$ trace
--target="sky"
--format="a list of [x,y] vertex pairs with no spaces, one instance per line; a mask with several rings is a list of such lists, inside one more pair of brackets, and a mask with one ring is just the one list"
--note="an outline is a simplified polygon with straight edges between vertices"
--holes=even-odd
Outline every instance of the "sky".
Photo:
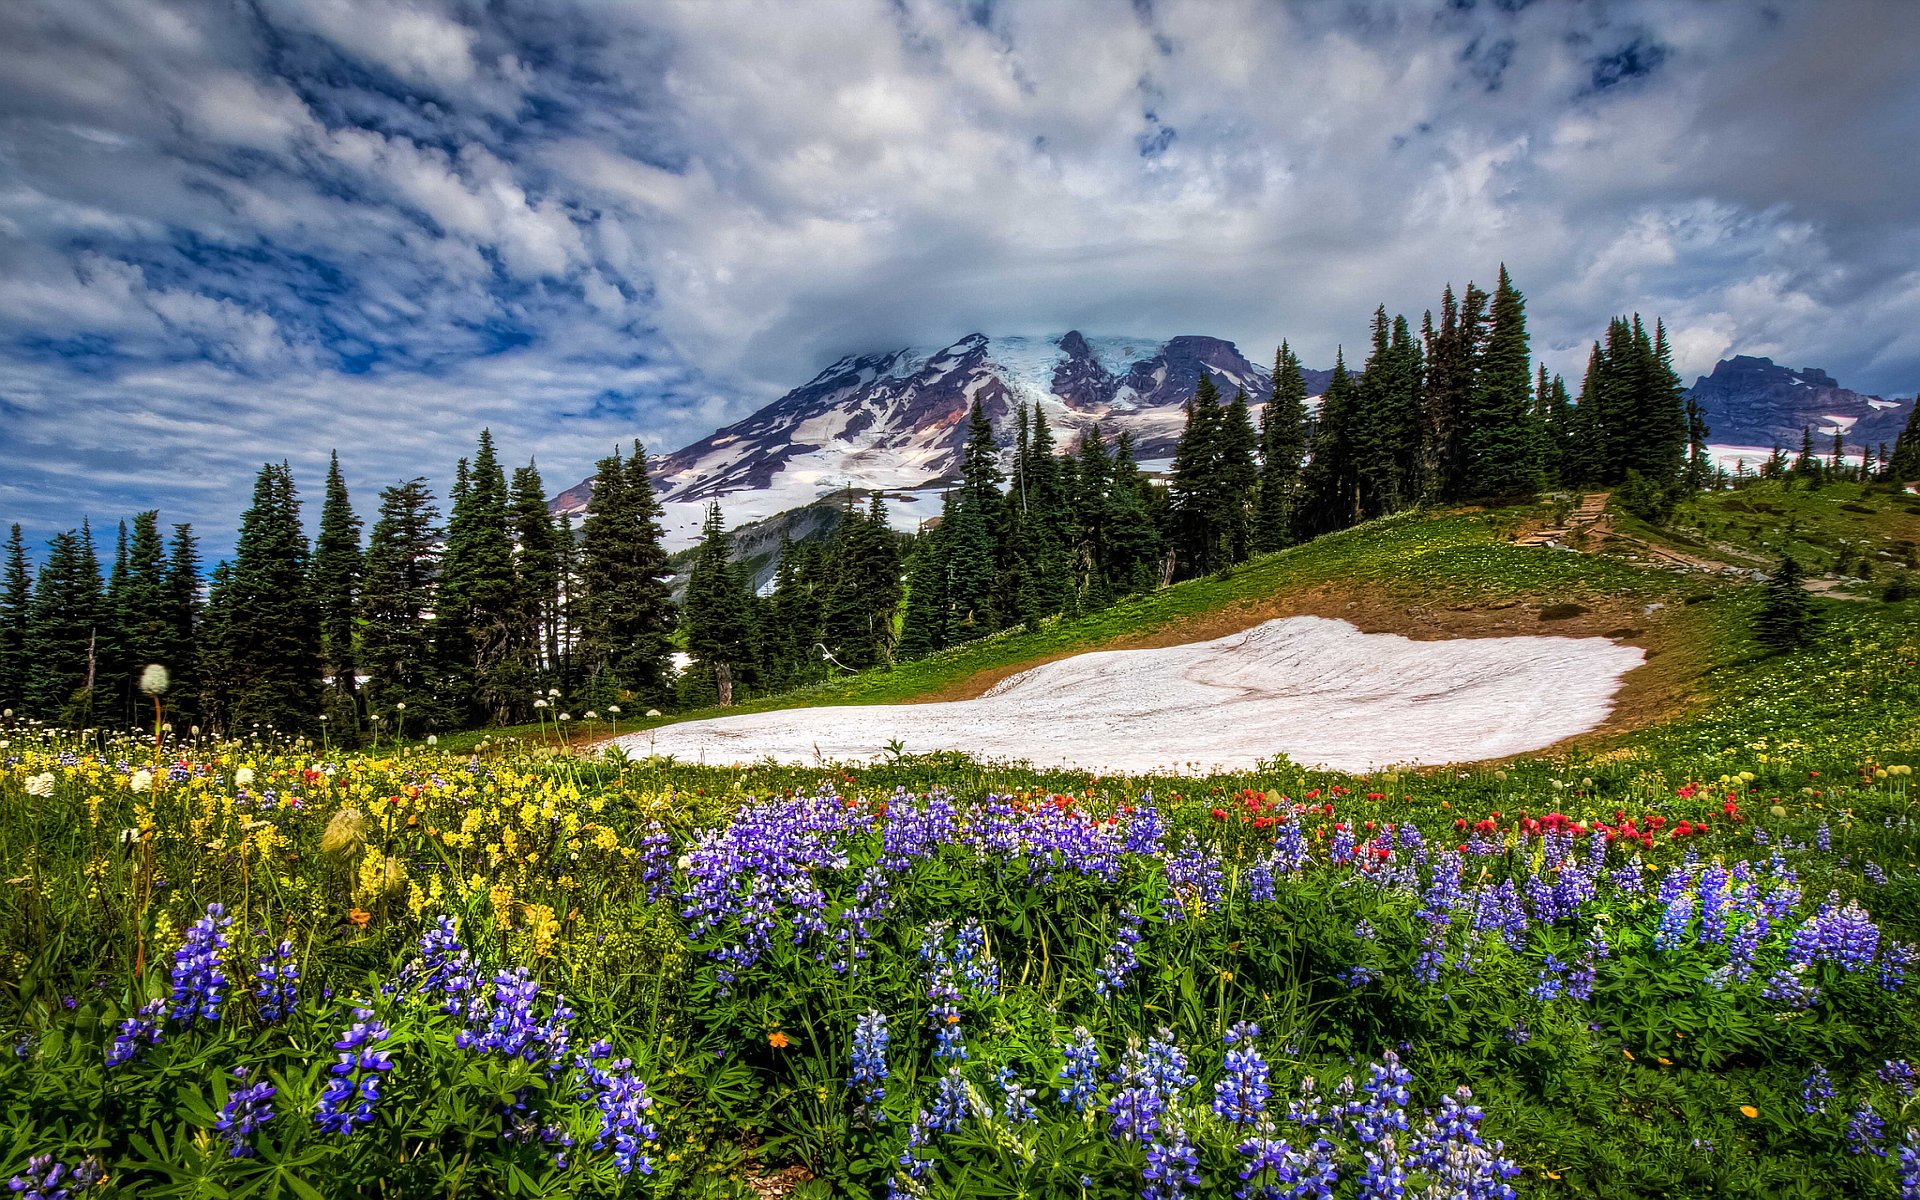
[[1920,27],[1907,0],[1270,2],[1250,0],[684,0],[12,0],[0,6],[0,524],[18,521],[35,544],[89,516],[97,529],[147,507],[197,527],[214,556],[226,553],[260,463],[289,460],[314,518],[328,452],[337,449],[358,509],[370,519],[381,487],[422,474],[443,494],[454,463],[489,426],[509,467],[533,458],[557,492],[622,441],[672,450],[768,402],[846,352],[947,344],[968,333],[1213,334],[1264,360],[1284,336],[1315,366],[1363,339],[1376,304],[1418,317],[1448,281],[1490,283],[1504,261],[1527,296],[1536,355],[1577,381],[1588,343],[1617,311],[1664,318],[1688,379],[1735,351],[1825,369],[1858,390],[1910,396],[1920,382]]

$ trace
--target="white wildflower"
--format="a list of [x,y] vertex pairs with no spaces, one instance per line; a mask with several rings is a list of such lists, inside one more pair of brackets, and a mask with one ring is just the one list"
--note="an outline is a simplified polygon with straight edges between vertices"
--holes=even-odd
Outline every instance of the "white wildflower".
[[146,793],[152,789],[154,777],[151,770],[143,768],[134,773],[129,782],[130,789],[137,793]]
[[50,771],[28,777],[25,784],[26,791],[30,795],[43,798],[51,795],[54,787],[54,776]]
[[153,663],[144,667],[139,680],[139,687],[142,692],[151,696],[157,696],[167,691],[170,684],[170,678],[167,669],[161,664]]

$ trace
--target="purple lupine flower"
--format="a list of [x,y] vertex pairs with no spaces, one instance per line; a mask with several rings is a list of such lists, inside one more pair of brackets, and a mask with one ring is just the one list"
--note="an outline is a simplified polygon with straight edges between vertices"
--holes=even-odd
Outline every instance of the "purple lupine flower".
[[162,1038],[168,1011],[168,1000],[155,999],[142,1006],[135,1015],[124,1019],[120,1023],[111,1048],[106,1058],[105,1066],[110,1069],[124,1065],[139,1054],[142,1043],[149,1046],[157,1045]]
[[1241,1023],[1228,1033],[1229,1047],[1225,1056],[1225,1076],[1215,1084],[1213,1111],[1231,1124],[1252,1127],[1262,1119],[1270,1096],[1269,1066],[1251,1040],[1258,1035],[1257,1027]]
[[1891,1087],[1903,1098],[1911,1098],[1916,1092],[1916,1070],[1912,1063],[1904,1059],[1886,1060],[1881,1067],[1876,1069],[1875,1076],[1881,1082]]
[[375,1118],[374,1108],[379,1099],[382,1078],[394,1065],[388,1052],[374,1048],[389,1036],[389,1029],[376,1019],[370,1009],[355,1009],[355,1022],[333,1046],[338,1053],[336,1063],[328,1069],[332,1076],[323,1091],[315,1112],[316,1123],[324,1132],[352,1134],[357,1126],[371,1123]]
[[1890,940],[1882,951],[1878,975],[1878,986],[1888,992],[1897,992],[1905,983],[1908,971],[1915,957],[1914,947],[1906,943]]
[[1078,1113],[1083,1113],[1091,1106],[1097,1089],[1096,1077],[1099,1064],[1098,1050],[1090,1031],[1076,1025],[1064,1050],[1064,1064],[1058,1076],[1059,1087],[1057,1098],[1060,1103],[1069,1105]]
[[1816,831],[1815,842],[1816,848],[1823,852],[1830,852],[1832,848],[1832,839],[1830,827],[1826,821],[1822,820]]
[[249,1084],[250,1070],[244,1066],[235,1068],[232,1073],[235,1080],[243,1085],[232,1090],[214,1126],[228,1144],[230,1157],[251,1158],[256,1152],[249,1138],[276,1115],[270,1102],[276,1094],[276,1088],[268,1081]]
[[1560,958],[1552,954],[1547,954],[1544,959],[1541,971],[1536,982],[1528,993],[1535,998],[1544,1001],[1549,1001],[1559,998],[1566,989],[1565,975],[1567,968]]
[[951,1066],[938,1082],[933,1106],[927,1120],[929,1128],[938,1133],[957,1133],[970,1111],[970,1104],[965,1082],[957,1066]]
[[851,1070],[848,1086],[856,1091],[865,1105],[878,1105],[884,1100],[888,1071],[886,1060],[889,1038],[887,1018],[873,1009],[858,1019],[854,1033]]
[[204,916],[189,927],[184,943],[175,953],[171,976],[173,989],[170,1008],[174,1017],[189,1027],[199,1021],[217,1022],[224,1002],[227,982],[219,956],[230,945],[224,931],[233,920],[225,914],[224,906],[216,902],[208,905]]
[[1810,1115],[1825,1112],[1827,1104],[1835,1095],[1835,1089],[1828,1071],[1824,1066],[1816,1064],[1803,1082],[1801,1093],[1803,1112]]
[[590,1150],[597,1151],[611,1147],[617,1172],[624,1177],[637,1168],[642,1175],[653,1174],[652,1160],[644,1153],[644,1144],[656,1138],[657,1130],[645,1117],[654,1102],[641,1078],[633,1072],[631,1059],[622,1058],[602,1068],[587,1060],[575,1060],[583,1075],[582,1089],[600,1112],[601,1124]]
[[1224,871],[1217,844],[1200,842],[1192,833],[1188,833],[1177,850],[1166,854],[1164,866],[1170,895],[1161,902],[1168,921],[1179,921],[1193,919],[1219,908],[1224,899]]
[[1176,1124],[1163,1129],[1147,1146],[1143,1180],[1142,1200],[1181,1200],[1187,1187],[1199,1185],[1202,1181],[1197,1172],[1198,1155],[1183,1129]]
[[1003,1117],[1011,1124],[1030,1124],[1037,1121],[1038,1113],[1031,1101],[1038,1089],[1021,1087],[1014,1067],[1007,1065],[998,1070],[997,1081],[1001,1092]]
[[1114,944],[1107,950],[1102,963],[1096,970],[1095,994],[1101,996],[1116,995],[1125,989],[1127,978],[1140,966],[1135,948],[1142,939],[1141,931],[1142,916],[1130,909],[1121,912],[1120,925]]
[[1852,1113],[1845,1131],[1848,1152],[1855,1155],[1872,1154],[1881,1157],[1887,1157],[1887,1151],[1882,1143],[1884,1135],[1885,1121],[1871,1104],[1866,1104]]
[[1269,860],[1275,874],[1292,874],[1303,870],[1310,860],[1311,850],[1298,820],[1288,819],[1281,822],[1277,829],[1274,848]]
[[1666,950],[1678,948],[1685,942],[1687,930],[1693,912],[1694,898],[1691,893],[1681,892],[1666,904],[1655,939],[1655,950]]
[[77,1190],[89,1190],[104,1180],[106,1172],[98,1159],[91,1156],[70,1168],[49,1154],[31,1156],[25,1175],[11,1176],[6,1186],[9,1194],[23,1200],[70,1200]]
[[270,1023],[276,1023],[289,1017],[297,1006],[299,973],[290,941],[282,940],[277,946],[257,961],[253,975],[257,982],[252,994],[260,1001],[261,1018]]
[[1901,1200],[1920,1200],[1920,1130],[1909,1128],[1898,1156],[1896,1175]]

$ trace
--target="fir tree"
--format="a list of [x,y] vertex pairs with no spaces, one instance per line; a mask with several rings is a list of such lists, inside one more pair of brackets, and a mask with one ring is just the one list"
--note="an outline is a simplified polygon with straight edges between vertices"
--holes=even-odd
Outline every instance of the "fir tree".
[[713,695],[722,708],[733,705],[736,676],[754,660],[753,598],[738,567],[731,560],[731,544],[717,503],[710,503],[686,587],[681,611],[686,633],[686,648],[699,673],[699,696]]
[[4,574],[0,576],[0,708],[19,708],[24,706],[28,672],[27,641],[32,595],[32,577],[27,564],[21,525],[14,523],[11,528],[5,554]]
[[1079,446],[1071,506],[1074,519],[1072,530],[1072,562],[1077,606],[1092,611],[1107,606],[1114,596],[1114,585],[1107,573],[1109,558],[1108,544],[1113,520],[1113,466],[1099,426],[1096,422],[1084,432]]
[[1218,431],[1218,468],[1213,484],[1213,507],[1222,525],[1223,565],[1243,562],[1251,556],[1253,549],[1254,519],[1259,473],[1257,456],[1258,438],[1251,419],[1247,398],[1243,390],[1238,390],[1222,414]]
[[1003,478],[990,424],[976,398],[970,407],[968,440],[963,459],[961,484],[954,506],[947,543],[948,589],[949,604],[946,641],[953,645],[998,630],[1003,619],[996,603],[1003,546],[1004,504],[998,487]]
[[945,519],[918,534],[907,557],[905,606],[897,649],[898,658],[903,662],[924,658],[945,648],[949,605],[946,592]]
[[169,667],[172,682],[167,701],[174,714],[175,727],[191,726],[206,718],[200,704],[205,685],[202,643],[204,639],[201,564],[198,546],[190,524],[173,524],[173,536],[169,546],[166,576],[168,642],[162,661]]
[[599,463],[582,531],[579,572],[581,585],[579,651],[590,688],[608,700],[620,699],[622,692],[647,703],[666,699],[671,632],[676,622],[667,579],[669,568],[661,544],[660,505],[652,490],[642,446],[635,441],[630,458],[623,460],[618,451]]
[[430,625],[439,573],[439,513],[424,478],[415,478],[382,490],[377,518],[370,531],[364,557],[358,607],[362,633],[361,665],[367,675],[365,697],[370,715],[390,729],[398,729],[406,712],[417,722],[435,715],[439,705]]
[[228,586],[226,621],[226,656],[232,673],[232,731],[243,735],[258,727],[303,734],[316,733],[321,704],[321,656],[319,628],[309,590],[309,548],[301,527],[298,496],[288,465],[265,465],[257,478],[252,505],[243,516]]
[[48,543],[49,551],[33,583],[25,640],[28,668],[25,691],[26,708],[44,720],[76,727],[92,723],[99,634],[104,612],[104,590],[87,525],[80,530],[57,533]]
[[95,676],[93,686],[93,722],[120,724],[133,719],[134,681],[140,668],[128,669],[129,653],[127,633],[126,594],[129,573],[129,536],[127,522],[118,522],[114,560],[109,572],[95,642]]
[[210,729],[220,732],[232,729],[233,670],[228,654],[232,643],[229,621],[232,570],[230,562],[222,560],[209,573],[205,609],[199,626],[198,659],[201,681],[198,699],[200,720]]
[[1136,462],[1131,432],[1124,432],[1116,439],[1109,490],[1109,513],[1104,571],[1116,594],[1150,592],[1160,585],[1164,577],[1165,546],[1158,517],[1160,490],[1154,487]]
[[1173,545],[1178,573],[1188,577],[1211,573],[1229,564],[1234,528],[1223,484],[1228,443],[1241,442],[1251,457],[1251,427],[1244,440],[1227,428],[1228,414],[1219,403],[1218,391],[1210,375],[1203,371],[1186,410],[1186,421],[1174,455],[1169,488]]
[[1285,340],[1276,354],[1270,397],[1261,414],[1259,491],[1254,526],[1254,550],[1273,551],[1292,544],[1294,509],[1306,447],[1307,391],[1300,363]]
[[1810,644],[1817,632],[1818,622],[1811,597],[1804,588],[1805,576],[1797,561],[1789,554],[1783,558],[1766,583],[1764,598],[1754,620],[1753,631],[1756,640],[1777,651],[1788,651]]
[[[127,563],[119,601],[119,647],[122,677],[136,681],[147,664],[157,663],[168,668],[171,677],[174,635],[165,544],[158,530],[157,511],[146,511],[135,515],[128,546]],[[170,685],[167,708],[174,710]],[[123,707],[135,698],[129,694],[123,701]]]
[[1805,480],[1812,486],[1818,486],[1822,471],[1820,463],[1814,452],[1811,427],[1803,425],[1803,436],[1800,449],[1792,464],[1791,473],[1794,477]]
[[1685,414],[1688,431],[1688,452],[1686,474],[1686,484],[1689,489],[1697,491],[1710,487],[1715,471],[1706,441],[1710,434],[1702,406],[1690,395],[1685,402]]
[[818,541],[794,543],[784,533],[762,643],[765,674],[773,686],[792,687],[822,679],[826,665],[816,648],[820,642],[820,578],[823,572]]
[[1422,463],[1419,447],[1422,407],[1422,349],[1412,340],[1405,318],[1397,317],[1389,324],[1383,305],[1375,311],[1372,351],[1353,392],[1354,408],[1351,424],[1359,510],[1362,517],[1374,517],[1399,510],[1419,498]]
[[507,481],[496,455],[490,430],[482,430],[471,466],[460,475],[450,513],[435,610],[434,639],[446,690],[463,709],[454,715],[460,723],[505,720],[514,712],[532,683],[513,654],[520,600],[509,527]]
[[1345,366],[1343,353],[1337,352],[1332,377],[1322,400],[1313,431],[1311,456],[1302,477],[1302,502],[1298,511],[1299,535],[1304,539],[1351,526],[1358,518],[1358,493],[1355,485],[1353,428],[1354,400],[1352,381]]
[[1895,442],[1886,472],[1895,483],[1903,484],[1920,480],[1920,395],[1912,403],[1909,416]]
[[1465,438],[1465,495],[1480,497],[1514,496],[1536,492],[1541,484],[1541,434],[1536,426],[1528,336],[1525,323],[1524,300],[1502,265],[1492,304],[1487,346],[1478,363]]
[[865,514],[853,505],[850,491],[847,507],[828,547],[828,584],[822,602],[822,638],[836,659],[848,668],[858,670],[892,661],[893,617],[900,599],[900,562],[894,536],[888,526],[885,505],[879,493],[872,496]]
[[[531,463],[515,470],[511,482],[509,513],[515,548],[516,603],[514,625],[514,647],[527,677],[540,687],[557,670],[560,657],[562,559],[561,534],[550,513],[537,465]],[[518,702],[516,715],[526,715],[525,701]]]
[[360,539],[361,521],[353,511],[336,452],[331,457],[320,521],[314,546],[311,587],[321,634],[321,659],[328,684],[325,701],[329,736],[351,747],[358,739],[357,679],[358,665],[354,647],[358,591],[362,562]]

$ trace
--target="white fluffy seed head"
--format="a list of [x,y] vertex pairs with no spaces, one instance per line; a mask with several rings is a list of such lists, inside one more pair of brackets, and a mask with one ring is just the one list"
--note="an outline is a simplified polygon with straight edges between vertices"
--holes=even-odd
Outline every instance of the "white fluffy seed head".
[[170,675],[162,664],[154,663],[146,666],[142,671],[139,682],[140,690],[147,695],[156,696],[166,692],[170,684]]

